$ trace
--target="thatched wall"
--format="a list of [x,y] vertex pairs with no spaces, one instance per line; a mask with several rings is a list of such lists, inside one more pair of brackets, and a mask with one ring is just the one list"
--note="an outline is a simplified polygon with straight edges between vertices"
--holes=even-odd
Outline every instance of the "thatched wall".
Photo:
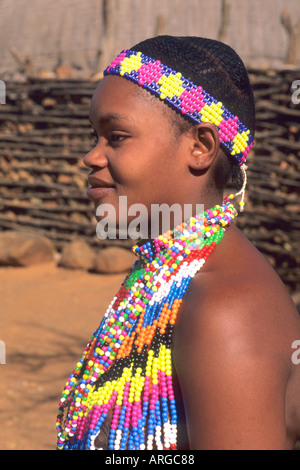
[[29,0],[0,0],[0,78],[7,80],[20,79],[27,75],[37,77],[51,74],[62,66],[72,68],[73,77],[88,77],[102,69],[116,53],[144,39],[158,34],[187,35],[196,35],[222,40],[232,46],[241,56],[248,66],[276,66],[285,63],[300,63],[300,53],[299,0],[191,0]]

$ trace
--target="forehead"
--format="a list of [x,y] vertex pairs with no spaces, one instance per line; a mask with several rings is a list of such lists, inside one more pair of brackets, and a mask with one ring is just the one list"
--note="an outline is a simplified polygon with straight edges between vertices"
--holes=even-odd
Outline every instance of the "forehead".
[[115,76],[106,76],[101,81],[97,87],[93,96],[90,109],[90,118],[92,122],[95,122],[104,115],[116,115],[125,117],[134,120],[140,120],[142,115],[162,120],[166,119],[172,111],[168,106],[139,86],[121,77]]

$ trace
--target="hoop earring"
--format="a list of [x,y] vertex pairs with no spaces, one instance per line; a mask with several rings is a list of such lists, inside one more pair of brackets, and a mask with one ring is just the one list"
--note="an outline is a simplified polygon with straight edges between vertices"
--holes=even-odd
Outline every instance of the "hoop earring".
[[242,212],[244,211],[245,202],[244,202],[246,186],[247,184],[247,172],[246,172],[248,168],[246,164],[242,164],[240,168],[242,173],[243,183],[241,190],[234,194],[230,194],[229,196],[225,197],[224,202],[227,202],[233,199],[237,196],[241,195],[241,200],[240,198],[239,204],[240,208],[239,211]]
[[241,198],[239,202],[240,208],[240,212],[243,212],[245,204],[244,200],[245,196],[245,192],[247,183],[247,170],[248,168],[246,164],[242,164],[240,168],[243,176],[243,184],[241,190],[234,194],[234,197],[241,195]]

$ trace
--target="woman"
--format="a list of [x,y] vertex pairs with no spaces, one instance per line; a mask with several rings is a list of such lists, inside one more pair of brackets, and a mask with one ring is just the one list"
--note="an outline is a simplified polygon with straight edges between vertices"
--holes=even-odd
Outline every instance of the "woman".
[[[266,261],[231,222],[238,213],[233,205],[234,196],[224,197],[225,187],[231,175],[239,188],[240,206],[243,210],[246,179],[246,158],[254,143],[254,100],[245,67],[234,51],[220,42],[202,38],[161,36],[147,40],[120,54],[106,70],[92,100],[90,118],[96,140],[94,148],[84,158],[85,165],[91,169],[89,196],[94,202],[99,222],[104,216],[98,212],[105,203],[119,212],[121,196],[126,197],[128,208],[137,202],[147,209],[149,228],[152,224],[151,209],[154,204],[189,206],[196,217],[174,222],[175,229],[155,238],[141,241],[134,248],[137,260],[108,309],[65,387],[59,407],[58,422],[58,449],[292,449],[300,432],[300,370],[292,360],[292,343],[300,337],[300,325],[297,312],[281,281]],[[132,221],[132,216],[126,215],[127,227]],[[203,205],[204,213],[198,214],[199,204]]]

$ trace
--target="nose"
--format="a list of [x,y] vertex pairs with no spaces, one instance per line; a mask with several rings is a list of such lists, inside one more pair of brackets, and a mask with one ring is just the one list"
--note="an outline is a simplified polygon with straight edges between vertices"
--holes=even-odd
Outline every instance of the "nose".
[[108,164],[108,160],[107,158],[101,150],[99,143],[94,148],[83,157],[83,162],[85,166],[92,169],[97,167],[98,168],[105,168]]

